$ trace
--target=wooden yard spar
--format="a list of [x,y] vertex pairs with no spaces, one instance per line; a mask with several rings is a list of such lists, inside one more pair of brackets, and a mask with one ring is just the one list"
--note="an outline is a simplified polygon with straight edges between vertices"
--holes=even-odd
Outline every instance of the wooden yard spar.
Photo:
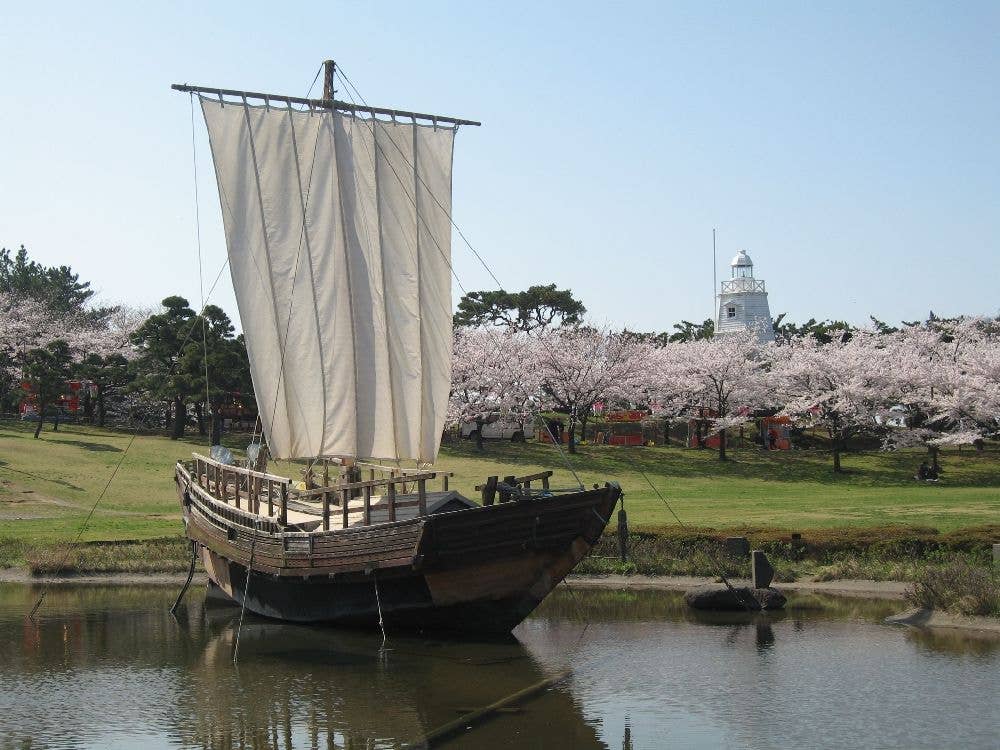
[[266,471],[266,466],[237,467],[197,453],[174,468],[186,529],[214,586],[252,612],[285,620],[375,626],[383,616],[386,626],[482,633],[507,632],[521,621],[586,554],[601,535],[621,494],[617,484],[562,490],[549,486],[552,472],[487,479],[481,487],[481,507],[449,487],[449,473],[431,469],[402,469],[400,461],[432,466],[439,450],[450,386],[451,324],[451,166],[455,131],[475,121],[346,103],[333,98],[334,64],[325,63],[324,98],[320,100],[182,85],[172,87],[198,96],[207,125],[223,212],[230,263],[264,435],[272,457],[322,462],[322,481],[309,470],[304,484]]

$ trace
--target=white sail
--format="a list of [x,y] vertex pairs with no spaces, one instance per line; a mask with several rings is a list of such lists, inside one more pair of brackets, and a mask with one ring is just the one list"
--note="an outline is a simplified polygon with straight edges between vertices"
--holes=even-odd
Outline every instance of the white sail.
[[251,106],[201,98],[218,180],[232,274],[263,428],[273,457],[353,456],[434,461],[438,451],[449,391],[451,346],[450,225],[453,128],[384,121],[337,112]]

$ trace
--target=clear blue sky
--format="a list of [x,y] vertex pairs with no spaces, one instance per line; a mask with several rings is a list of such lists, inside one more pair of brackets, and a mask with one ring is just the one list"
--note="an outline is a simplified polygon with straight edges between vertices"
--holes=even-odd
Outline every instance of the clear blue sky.
[[[174,292],[198,300],[189,97],[169,90],[174,81],[304,95],[322,59],[335,57],[370,103],[480,119],[485,127],[462,129],[456,146],[455,219],[509,289],[550,281],[573,288],[597,321],[651,331],[711,316],[711,228],[718,228],[720,279],[737,248],[747,247],[769,289],[772,314],[865,321],[869,313],[891,321],[937,314],[998,313],[1000,264],[1000,3],[788,3],[242,2],[110,3],[5,3],[0,18],[4,111],[0,121],[0,245],[24,245],[45,263],[69,263],[107,299],[149,305]],[[201,119],[197,131],[206,276],[213,277],[225,258],[221,218]],[[469,290],[493,286],[457,237],[454,248],[458,275]],[[227,273],[212,300],[237,313]]]

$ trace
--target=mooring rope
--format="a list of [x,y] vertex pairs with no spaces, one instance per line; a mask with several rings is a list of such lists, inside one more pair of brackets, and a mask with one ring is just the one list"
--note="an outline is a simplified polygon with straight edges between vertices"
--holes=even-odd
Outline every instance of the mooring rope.
[[246,608],[246,604],[249,597],[250,584],[252,571],[259,519],[255,519],[253,526],[253,530],[249,563],[246,570],[246,576],[242,600],[240,616],[236,633],[233,654],[233,663],[237,665],[241,630],[244,619]]
[[[415,175],[427,192],[433,198],[452,226],[469,249],[475,256],[488,274],[501,290],[505,288],[489,265],[468,239],[444,205],[439,201],[434,193],[421,177],[418,172],[414,170]],[[686,527],[666,500],[638,464],[630,462],[631,467],[638,471],[681,526]],[[338,66],[336,72],[347,87],[346,91],[352,103],[356,103],[351,93],[353,91],[364,106],[368,106],[366,101],[357,88],[344,72],[342,67]],[[750,611],[756,610],[740,597],[725,575],[721,566],[710,552],[708,555],[721,579],[737,599]],[[464,295],[468,294],[449,259],[435,239],[435,245],[447,264]],[[561,445],[554,440],[552,442],[582,488],[583,486],[562,450]],[[554,361],[558,362],[554,352],[542,336],[538,338]],[[412,167],[408,158],[395,142],[394,138],[388,138],[402,158]],[[371,115],[373,134],[376,123],[384,126],[376,116]],[[392,164],[386,160],[402,186],[403,183]],[[377,139],[373,138],[376,148],[381,148]],[[495,345],[499,347],[498,342],[494,341]],[[433,232],[429,235],[434,239]],[[485,329],[492,333],[490,328]]]
[[[740,604],[742,604],[749,612],[758,611],[760,607],[755,607],[745,600],[729,581],[721,565],[712,552],[705,551],[715,569],[719,577]],[[631,462],[631,466],[640,474],[677,522],[679,526],[687,530],[687,525],[683,522],[638,463]]]
[[387,639],[380,599],[377,577],[377,571],[373,570],[372,572],[373,576],[376,601],[379,620],[379,625],[382,635],[383,641],[382,646],[384,647]]
[[[105,496],[122,465],[138,434],[139,429],[150,426],[144,420],[133,413],[131,417],[133,421],[133,428],[128,442],[112,472],[81,526],[73,542],[67,548],[60,562],[51,575],[56,577],[64,568],[75,545],[79,543],[99,505]],[[28,616],[33,619],[45,599],[52,577],[45,580],[39,597]],[[197,317],[191,324],[177,351],[178,355],[182,351],[190,339],[198,322]],[[217,274],[208,294],[209,299],[228,264],[228,257]],[[172,365],[164,379],[171,377],[179,364],[179,360]]]

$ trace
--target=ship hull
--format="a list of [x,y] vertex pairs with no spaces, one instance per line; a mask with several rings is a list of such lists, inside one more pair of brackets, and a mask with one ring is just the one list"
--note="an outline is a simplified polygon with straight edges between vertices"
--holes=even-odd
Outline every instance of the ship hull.
[[214,585],[234,602],[259,615],[281,620],[368,628],[383,624],[386,629],[442,631],[471,635],[506,634],[522,621],[589,551],[604,530],[621,493],[617,485],[446,512],[398,522],[319,533],[265,533],[225,519],[200,496],[190,491],[191,476],[178,464],[177,479],[188,537],[198,546],[201,561]]

